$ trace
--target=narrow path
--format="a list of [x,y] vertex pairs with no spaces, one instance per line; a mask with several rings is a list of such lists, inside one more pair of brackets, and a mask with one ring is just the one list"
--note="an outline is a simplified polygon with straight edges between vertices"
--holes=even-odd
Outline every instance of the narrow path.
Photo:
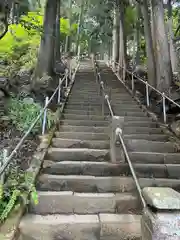
[[[101,101],[92,68],[89,62],[82,62],[66,107],[64,113],[61,123],[54,137],[43,165],[43,168],[37,182],[37,188],[39,192],[39,203],[37,206],[31,205],[29,209],[29,213],[24,216],[20,224],[21,240],[76,240],[128,240],[133,239],[140,240],[141,231],[140,226],[141,210],[142,210],[135,186],[128,165],[119,157],[116,164],[112,164],[110,160],[109,147],[109,121],[110,119],[107,107],[105,108],[106,116],[103,117],[101,111]],[[177,153],[175,144],[168,141],[168,136],[164,135],[160,128],[149,118],[145,114],[112,73],[110,69],[102,65],[102,79],[111,91],[111,97],[114,111],[116,115],[125,116],[123,132],[127,147],[138,177],[140,181],[141,187],[150,186],[170,186],[180,191],[179,169],[180,171],[180,153]]]

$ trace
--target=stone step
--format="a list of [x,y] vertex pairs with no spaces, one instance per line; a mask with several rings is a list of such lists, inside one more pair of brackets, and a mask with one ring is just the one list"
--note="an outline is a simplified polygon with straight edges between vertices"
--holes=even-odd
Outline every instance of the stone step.
[[[88,111],[88,110],[85,112],[81,112],[81,111],[75,113],[71,113],[67,111],[65,111],[65,113],[63,115],[65,119],[84,119],[101,120],[108,119],[110,114],[109,110],[107,108],[104,113],[105,113],[105,117],[103,116],[102,115],[102,111],[97,110],[96,113],[97,114],[92,115],[92,112]],[[135,116],[137,117],[146,116],[145,113],[138,109],[137,111],[130,111],[128,110],[124,111],[118,110],[120,111],[116,111],[116,115],[121,116]],[[84,115],[82,114],[84,113]]]
[[[95,99],[74,98],[69,97],[68,100],[68,104],[77,104],[75,105],[79,104],[79,105],[83,103],[84,104],[89,104],[87,103],[96,104],[101,104],[102,101],[100,97]],[[132,104],[130,103],[134,102],[132,98],[121,99],[117,99],[115,100],[111,98],[110,98],[112,103],[116,105],[119,104],[119,105],[124,104]]]
[[77,132],[92,133],[99,133],[108,134],[110,130],[109,131],[109,127],[98,127],[82,126],[78,126],[64,125],[63,127],[63,125],[59,127],[59,131],[62,132]]
[[153,141],[158,141],[167,142],[168,140],[168,136],[167,136],[163,134],[138,134],[140,133],[132,134],[125,134],[124,132],[124,139],[141,139]]
[[[64,119],[66,120],[61,120],[60,123],[63,126],[69,126],[67,125],[76,126],[82,126],[101,127],[108,127],[110,125],[110,121],[105,121],[84,120],[80,120]],[[150,127],[154,128],[157,127],[157,123],[149,120],[137,120],[140,118],[129,117],[125,117],[125,119],[123,124],[124,128],[126,127],[131,127],[129,128],[136,127]]]
[[[82,102],[82,103],[78,105],[79,104],[71,104],[67,103],[65,110],[66,111],[82,111],[86,112],[87,111],[92,111],[93,113],[94,109],[96,110],[100,110],[102,109],[102,105],[101,103],[97,104],[85,103]],[[129,104],[124,104],[122,105],[118,103],[119,104],[112,104],[112,108],[115,110],[118,110],[119,109],[123,111],[130,110],[140,110],[141,112],[141,108],[137,105]],[[106,103],[105,106],[106,107],[108,107]]]
[[56,138],[74,139],[89,140],[109,140],[109,136],[106,134],[100,133],[96,133],[88,132],[90,133],[84,132],[56,132],[55,134]]
[[39,202],[37,205],[31,203],[29,210],[30,213],[38,214],[42,215],[53,214],[88,214],[109,213],[125,213],[139,211],[141,210],[140,202],[137,196],[130,193],[78,193],[70,191],[66,192],[67,191],[59,192],[53,192],[49,191],[47,192],[38,192],[38,196]]
[[119,163],[116,164],[108,162],[101,162],[81,161],[68,161],[54,162],[50,160],[44,160],[42,172],[46,174],[67,175],[82,175],[103,176],[119,176],[125,174],[129,169],[126,163],[123,165]]
[[149,141],[151,140],[132,139],[127,139],[129,140],[125,140],[125,143],[128,151],[145,152],[151,152],[168,153],[178,152],[178,147],[175,143],[169,142]]
[[[127,175],[125,176],[131,175],[131,172],[127,163],[112,164],[107,162],[89,162],[71,161],[67,162],[65,161],[56,163],[46,160],[43,165],[44,169],[43,168],[43,173],[51,174],[76,175],[81,175],[104,176],[118,176]],[[171,164],[143,163],[134,163],[132,159],[133,166],[135,171],[138,178],[152,178],[150,177],[157,178],[161,178],[180,179],[180,174],[179,176],[180,168],[180,164]]]
[[69,119],[74,120],[92,120],[96,121],[97,120],[101,121],[108,120],[109,117],[98,115],[82,115],[78,114],[78,115],[73,114],[69,114],[65,113],[62,115],[64,119],[68,119],[69,121]]
[[98,126],[109,126],[109,121],[91,120],[88,119],[84,120],[80,120],[64,119],[66,120],[62,120],[59,122],[63,125],[67,125],[82,126],[93,126],[91,127],[95,126],[93,127]]
[[128,153],[130,158],[133,163],[147,163],[164,164],[180,164],[180,153],[169,153],[151,152],[131,152],[129,151]]
[[123,130],[123,134],[150,134],[148,135],[155,134],[162,134],[162,129],[160,128],[155,128],[145,127],[137,126],[136,128],[127,126],[128,127],[124,127]]
[[87,140],[77,139],[59,138],[53,138],[52,141],[52,147],[61,148],[83,148],[100,149],[109,149],[110,145],[110,141],[108,140]]
[[109,152],[109,150],[105,149],[100,150],[98,149],[80,148],[52,148],[52,147],[48,149],[47,159],[51,159],[53,161],[101,161],[109,161],[110,157]]
[[63,237],[63,239],[91,240],[140,240],[141,238],[141,228],[140,223],[141,217],[140,215],[124,214],[103,214],[95,215],[97,214],[89,215],[78,215],[74,214],[70,215],[62,215],[58,214],[43,216],[42,215],[26,214],[22,219],[19,226],[21,238],[23,240],[31,239],[40,240],[40,239],[47,240],[52,240],[59,239],[59,236]]
[[[111,177],[113,176],[108,177],[104,177],[80,175],[54,175],[44,174],[39,177],[37,183],[37,188],[42,191],[58,191],[93,192],[97,192],[101,193],[110,192],[114,193],[121,192],[135,192],[137,191],[135,183],[132,177],[125,177],[119,176]],[[171,187],[176,190],[180,192],[180,179],[154,178],[138,178],[141,188],[148,187]]]
[[[89,105],[89,104],[93,106],[101,106],[102,104],[101,102],[103,101],[98,102],[94,100],[82,101],[82,99],[77,101],[77,99],[68,99],[67,105],[66,106],[72,107],[72,106],[76,107],[74,106],[82,106],[84,107]],[[115,106],[122,106],[122,104],[124,108],[127,106],[138,106],[136,102],[130,99],[131,100],[122,101],[120,100],[115,103],[113,100],[113,102],[111,101],[112,105]],[[111,100],[111,98],[109,99]]]

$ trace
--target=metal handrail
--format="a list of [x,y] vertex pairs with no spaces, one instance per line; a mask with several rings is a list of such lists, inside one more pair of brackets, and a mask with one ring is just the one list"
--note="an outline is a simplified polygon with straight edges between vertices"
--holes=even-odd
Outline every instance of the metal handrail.
[[146,88],[146,92],[147,106],[149,107],[150,103],[149,105],[149,93],[148,88],[150,88],[156,92],[160,95],[162,96],[163,108],[164,123],[166,123],[167,118],[166,116],[165,99],[167,99],[167,100],[175,105],[180,108],[180,104],[177,103],[169,97],[163,92],[160,91],[154,87],[146,81],[145,81],[141,78],[132,72],[128,70],[124,67],[120,66],[120,64],[119,63],[112,60],[111,62],[113,62],[128,73],[132,76],[132,92],[134,89],[134,77],[135,77],[144,84],[145,84]]
[[[17,152],[23,143],[24,141],[30,133],[37,123],[42,116],[45,112],[48,106],[53,99],[57,92],[58,92],[58,100],[59,102],[59,97],[60,91],[58,90],[62,88],[61,87],[62,83],[66,80],[66,75],[65,75],[62,80],[60,80],[58,85],[54,92],[50,98],[46,103],[44,107],[41,111],[40,113],[33,122],[27,131],[23,136],[19,142],[9,156],[5,158],[3,164],[0,169],[0,177],[3,174],[9,165],[13,157],[13,156],[17,154]],[[79,66],[79,64],[78,63],[74,73],[72,75],[71,79],[73,82],[76,73]]]
[[[123,150],[129,166],[131,172],[138,192],[144,208],[146,207],[146,203],[142,195],[142,193],[140,185],[134,169],[132,163],[128,154],[128,153],[122,134],[122,130],[121,128],[117,128],[115,134],[116,132],[116,136],[118,136],[122,145]],[[101,79],[101,77],[100,73],[97,73],[98,77],[100,81],[100,86],[102,89],[104,97],[106,100],[108,104],[109,110],[111,114],[111,117],[115,116],[114,115],[111,104],[109,100],[109,96],[106,94],[105,93],[104,83]],[[97,69],[97,66],[95,63],[96,67]]]
[[124,140],[122,136],[122,130],[118,128],[116,130],[116,136],[118,136],[122,145],[124,153],[126,157],[128,164],[134,180],[135,182],[136,187],[138,191],[140,197],[144,208],[146,207],[146,203],[142,195],[142,191],[137,177],[133,166],[129,156],[128,153]]
[[100,84],[100,88],[102,89],[103,95],[107,103],[111,116],[112,118],[114,116],[114,112],[113,111],[110,103],[108,94],[105,93],[104,83],[105,82],[101,81],[101,76],[99,72],[98,75],[98,76]]

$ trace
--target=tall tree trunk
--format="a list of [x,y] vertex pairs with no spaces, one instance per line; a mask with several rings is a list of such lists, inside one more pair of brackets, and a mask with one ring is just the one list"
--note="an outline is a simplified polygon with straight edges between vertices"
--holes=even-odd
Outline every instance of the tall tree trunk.
[[148,80],[151,85],[155,87],[156,85],[156,68],[154,52],[153,45],[151,30],[150,18],[148,10],[148,7],[147,0],[143,0],[143,4],[141,4],[141,10],[143,15],[144,23],[144,29],[146,45],[147,62],[148,70]]
[[119,50],[118,52],[119,46],[119,14],[118,9],[116,5],[116,3],[114,7],[114,12],[113,27],[113,37],[112,42],[113,40],[112,51],[112,60],[114,61],[113,63],[114,68],[115,66],[115,62],[118,62],[119,54]]
[[77,36],[76,49],[76,54],[79,55],[80,53],[80,44],[81,34],[81,30],[83,19],[84,5],[84,3],[85,5],[84,0],[81,0],[81,10],[79,15],[78,26]]
[[136,65],[139,65],[140,63],[140,54],[141,48],[140,43],[141,39],[140,30],[140,7],[139,3],[136,4],[137,14],[137,19],[138,17],[136,24],[136,40],[137,46],[136,57],[135,62],[136,60]]
[[15,15],[16,5],[14,1],[12,3],[10,14],[10,23],[13,24],[15,23]]
[[56,24],[56,14],[57,10],[56,8],[57,4],[57,0],[48,0],[46,1],[44,18],[43,29],[43,34],[41,38],[41,42],[38,57],[38,59],[35,71],[33,80],[36,81],[45,75],[51,75],[53,71],[54,65],[54,54],[55,44]]
[[[69,24],[70,30],[71,28],[72,20],[71,22],[72,14],[72,0],[69,0],[69,5],[68,14]],[[72,36],[68,35],[66,37],[66,46],[65,50],[66,52],[71,51],[71,37]]]
[[169,45],[170,53],[171,60],[172,70],[173,72],[177,70],[176,67],[177,69],[177,57],[173,41],[174,36],[172,26],[173,22],[172,24],[172,1],[170,0],[168,0],[167,4],[168,8],[168,20],[167,24],[168,28]]
[[152,2],[152,9],[154,20],[154,24],[156,43],[156,65],[158,69],[159,67],[159,76],[157,76],[157,87],[159,90],[168,94],[169,92],[170,87],[172,79],[172,70],[170,56],[169,48],[168,44],[168,40],[165,27],[164,15],[163,0],[151,0]]
[[127,48],[126,41],[126,36],[124,23],[125,11],[124,4],[121,0],[120,2],[120,8],[119,6],[120,15],[120,22],[119,39],[119,55],[120,75],[124,80],[125,78],[126,61],[126,51],[127,53],[126,48]]
[[57,7],[56,22],[56,36],[55,45],[56,43],[55,50],[55,57],[56,61],[59,61],[61,57],[60,50],[60,12],[61,0],[57,0]]

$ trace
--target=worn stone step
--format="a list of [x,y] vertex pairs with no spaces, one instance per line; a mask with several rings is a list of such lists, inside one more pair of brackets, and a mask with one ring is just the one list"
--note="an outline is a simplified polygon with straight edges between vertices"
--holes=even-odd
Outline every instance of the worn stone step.
[[[69,97],[68,100],[68,104],[73,104],[77,105],[77,104],[79,105],[83,103],[84,104],[89,104],[87,103],[96,104],[101,104],[102,101],[100,97],[95,99],[89,99],[77,98],[73,98]],[[126,99],[121,99],[115,100],[111,98],[111,102],[116,105],[119,104],[119,105],[124,104],[129,104],[134,103],[134,102],[132,98]]]
[[145,127],[137,126],[136,128],[128,126],[126,127],[124,127],[123,130],[123,134],[126,134],[124,135],[129,134],[162,134],[162,129],[160,128]]
[[57,174],[64,175],[82,175],[103,176],[119,176],[125,174],[129,169],[127,165],[128,164],[121,165],[123,164],[117,163],[118,164],[113,164],[110,162],[101,162],[81,161],[66,161],[56,162],[49,160],[45,160],[44,159],[42,172],[48,174],[54,174],[59,175]]
[[[81,105],[70,104],[72,105],[67,104],[65,110],[63,111],[68,112],[74,112],[75,113],[80,112],[84,113],[83,112],[87,113],[88,112],[92,112],[92,114],[95,110],[97,113],[97,111],[101,112],[102,108],[102,104],[89,104],[91,103],[84,105],[81,104]],[[122,106],[119,104],[116,106],[112,106],[113,109],[115,113],[119,111],[119,110],[122,111],[142,111],[138,106],[128,105]],[[105,105],[105,109],[108,109],[108,107],[106,103]]]
[[82,132],[87,133],[85,132],[90,133],[100,133],[109,134],[109,127],[98,127],[82,126],[76,126],[64,125],[63,127],[63,125],[59,127],[59,131],[62,132]]
[[136,173],[138,177],[146,177],[163,178],[176,179],[180,179],[180,174],[179,176],[180,168],[180,164],[134,164],[134,166]]
[[145,152],[151,152],[168,153],[178,152],[178,147],[175,143],[169,142],[149,141],[151,140],[132,139],[127,139],[129,140],[125,140],[126,146],[128,150],[128,151]]
[[[78,115],[74,114],[64,113],[63,115],[64,119],[73,119],[77,120],[75,119],[81,120],[85,119],[92,120],[106,120],[110,117],[108,116],[102,116],[101,114],[97,115],[84,115],[76,114]],[[144,113],[140,111],[135,112],[129,111],[119,111],[117,115],[120,116],[135,116],[137,117],[146,116],[145,113]]]
[[157,127],[157,123],[155,122],[149,121],[151,120],[148,120],[144,119],[146,120],[141,119],[143,120],[139,120],[137,119],[133,120],[133,116],[131,120],[130,118],[129,120],[125,118],[123,125],[124,128],[129,127],[129,128],[136,127],[142,127],[153,128]]
[[134,181],[130,178],[129,179],[133,181],[132,182],[127,180],[129,178],[121,177],[99,177],[82,175],[56,175],[42,174],[38,179],[37,184],[37,188],[42,191],[59,191],[92,192],[97,192],[101,193],[110,192],[114,193],[121,192],[127,192],[133,190],[135,190]]
[[53,161],[109,161],[110,157],[109,153],[109,149],[101,149],[103,150],[98,149],[80,148],[49,148],[48,151],[47,158],[45,159],[50,159]]
[[93,109],[97,107],[97,108],[99,107],[100,109],[102,105],[101,101],[100,103],[95,102],[95,103],[82,102],[82,101],[78,103],[75,102],[69,103],[69,100],[66,104],[66,109],[72,109],[70,110],[76,109],[78,110],[83,109],[85,110],[90,108],[90,109],[94,110]]
[[64,119],[80,120],[92,120],[96,121],[97,120],[101,121],[108,120],[109,117],[108,116],[96,115],[84,115],[76,114],[78,115],[74,114],[70,114],[64,113],[63,116]]
[[95,126],[93,127],[98,126],[109,126],[109,121],[92,120],[88,119],[84,120],[77,120],[67,119],[63,119],[65,120],[61,120],[60,123],[60,124],[65,125],[83,126],[93,126],[91,127]]
[[131,152],[129,151],[128,153],[130,158],[132,162],[137,163],[149,163],[166,164],[180,164],[180,153],[168,153],[150,152]]
[[87,140],[77,139],[59,138],[53,138],[52,141],[52,145],[53,147],[62,148],[83,148],[100,149],[109,149],[110,145],[110,144],[109,140]]
[[[105,121],[83,120],[79,120],[65,119],[60,121],[60,124],[62,124],[62,126],[69,126],[67,125],[76,126],[82,126],[101,127],[108,127],[110,125],[110,121]],[[128,127],[146,127],[150,127],[154,128],[157,127],[157,123],[149,120],[138,120],[140,119],[136,117],[132,117],[128,116],[130,117],[125,117],[123,125],[125,127],[123,128]]]
[[109,140],[109,136],[106,134],[100,133],[96,133],[88,132],[90,133],[80,132],[56,132],[55,135],[57,138],[73,139],[90,140]]
[[140,133],[132,134],[125,134],[124,132],[124,139],[141,139],[153,141],[164,141],[162,142],[168,141],[168,136],[167,136],[163,134],[138,134]]
[[141,238],[141,225],[140,223],[141,219],[141,215],[129,214],[99,214],[101,229],[100,240],[140,240]]
[[97,214],[89,215],[75,215],[77,214],[67,215],[58,214],[43,216],[42,215],[26,214],[22,219],[19,226],[21,238],[21,240],[25,240],[29,239],[38,240],[42,239],[45,240],[54,240],[59,238],[60,235],[64,239],[70,239],[85,240],[89,239],[98,240],[141,240],[141,230],[140,221],[141,217],[140,215],[124,214],[103,214],[95,215]]
[[[37,188],[42,191],[64,191],[87,192],[100,192],[98,193],[110,192],[114,193],[121,192],[135,192],[137,191],[135,183],[132,177],[114,176],[107,177],[105,176],[101,177],[97,176],[75,175],[56,175],[42,174],[38,179],[37,184]],[[180,179],[156,178],[138,178],[141,188],[148,187],[171,187],[176,190],[180,192]]]
[[80,214],[87,214],[110,213],[125,213],[138,211],[141,209],[139,200],[137,196],[130,193],[78,193],[70,191],[66,192],[67,191],[57,192],[46,191],[44,192],[38,192],[39,203],[36,205],[32,203],[31,204],[29,209],[30,213],[41,214],[39,215],[56,214],[73,214],[71,213]]
[[[77,110],[79,109],[74,110],[76,109],[68,109],[68,108],[64,110],[64,113],[67,114],[79,115],[83,115],[92,116],[90,115],[101,116],[102,118],[102,107],[97,108],[91,107],[93,108],[87,108],[83,110],[81,109]],[[108,108],[107,106],[104,110],[105,115],[110,115],[110,113]]]

